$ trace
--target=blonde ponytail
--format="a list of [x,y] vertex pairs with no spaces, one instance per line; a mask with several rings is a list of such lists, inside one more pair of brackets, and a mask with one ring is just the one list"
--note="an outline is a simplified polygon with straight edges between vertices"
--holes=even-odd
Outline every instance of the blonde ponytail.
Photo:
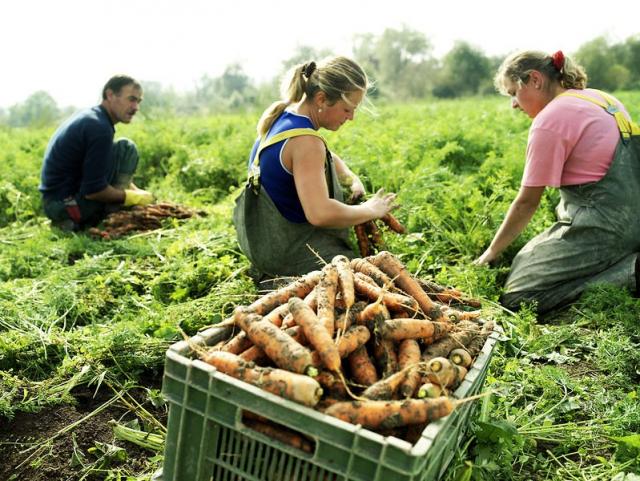
[[317,65],[313,61],[293,67],[285,76],[285,81],[280,89],[284,100],[277,101],[270,105],[263,113],[258,123],[258,133],[261,137],[267,133],[275,121],[289,105],[299,102],[304,99],[311,99],[319,91],[324,92],[328,101],[331,105],[341,99],[347,101],[347,94],[357,91],[361,91],[366,94],[368,87],[368,80],[364,71],[356,62],[345,57],[338,56],[325,59]]

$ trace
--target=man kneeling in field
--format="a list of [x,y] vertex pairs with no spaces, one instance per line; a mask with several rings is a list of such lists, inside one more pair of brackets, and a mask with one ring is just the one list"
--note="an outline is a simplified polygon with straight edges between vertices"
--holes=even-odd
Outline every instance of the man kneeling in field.
[[67,230],[76,230],[99,223],[106,215],[122,206],[145,205],[154,201],[151,192],[137,188],[132,181],[138,162],[138,153],[134,142],[123,138],[114,142],[115,124],[120,122],[129,123],[138,110],[142,99],[142,86],[130,76],[118,75],[108,80],[103,89],[101,105],[77,112],[57,129],[50,140],[45,153],[39,190],[42,194],[44,212],[57,227]]

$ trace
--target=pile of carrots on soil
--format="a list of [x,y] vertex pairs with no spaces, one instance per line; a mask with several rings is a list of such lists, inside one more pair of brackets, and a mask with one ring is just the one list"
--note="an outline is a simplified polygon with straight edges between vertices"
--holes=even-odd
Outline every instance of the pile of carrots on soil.
[[93,227],[88,230],[90,235],[107,239],[117,238],[134,231],[147,231],[161,228],[163,220],[169,218],[185,219],[201,213],[195,211],[176,204],[166,203],[158,203],[144,206],[134,206],[129,209],[125,209],[114,212],[108,215],[102,223],[102,228]]
[[[480,302],[464,297],[461,292],[418,279],[411,275],[397,257],[385,250],[373,256],[349,260],[344,256],[337,256],[320,270],[311,272],[245,306],[237,306],[232,317],[222,323],[238,328],[232,337],[200,353],[201,359],[227,374],[285,398],[319,410],[324,413],[380,433],[415,442],[428,423],[450,414],[459,401],[449,397],[462,380],[494,328],[493,321],[482,322],[479,315]],[[254,415],[246,421],[257,429],[281,440],[290,439],[263,418]]]

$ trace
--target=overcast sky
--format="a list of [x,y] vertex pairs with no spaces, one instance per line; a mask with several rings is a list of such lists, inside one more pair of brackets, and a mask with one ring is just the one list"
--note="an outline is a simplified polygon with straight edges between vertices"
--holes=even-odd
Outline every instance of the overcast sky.
[[0,81],[0,108],[6,108],[25,99],[37,90],[47,90],[61,107],[69,106],[84,107],[97,103],[104,83],[113,73],[126,73],[144,81],[153,80],[181,91],[190,90],[203,75],[219,76],[228,64],[239,62],[249,76],[258,81],[271,78],[280,69],[282,61],[292,56],[298,45],[309,45],[319,49],[328,48],[338,54],[351,55],[353,34],[369,33],[380,34],[386,28],[400,29],[404,26],[424,33],[433,46],[435,57],[442,57],[458,39],[468,42],[488,55],[501,55],[517,49],[532,48],[552,52],[559,49],[571,54],[583,43],[603,35],[616,44],[640,32],[640,0],[610,0],[588,8],[585,3],[539,0],[534,2],[486,0],[393,0],[377,1],[323,0],[319,1],[283,0],[1,0],[0,5],[0,43],[2,51]]

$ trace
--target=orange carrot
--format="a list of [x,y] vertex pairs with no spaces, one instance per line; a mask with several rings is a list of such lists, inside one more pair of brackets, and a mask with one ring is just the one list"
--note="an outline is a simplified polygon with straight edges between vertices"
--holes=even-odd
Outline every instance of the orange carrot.
[[320,280],[321,276],[321,271],[312,271],[286,286],[271,292],[263,296],[248,306],[248,310],[261,315],[265,315],[277,307],[286,303],[292,297],[304,298],[317,284]]
[[351,377],[355,383],[366,386],[369,386],[378,381],[378,375],[375,367],[369,356],[365,346],[361,346],[349,355],[348,359],[351,375]]
[[356,323],[360,325],[366,325],[371,332],[375,332],[380,329],[383,322],[391,317],[389,312],[385,305],[380,302],[377,302],[366,305],[364,308],[356,317]]
[[437,357],[448,357],[450,352],[455,348],[467,346],[479,331],[479,326],[473,322],[463,321],[455,325],[456,331],[451,333],[446,336],[436,340],[425,348],[422,354],[422,361],[427,362],[431,359]]
[[297,432],[280,425],[276,425],[270,422],[266,422],[249,419],[242,420],[246,426],[269,437],[303,451],[303,452],[312,453],[314,449],[314,443]]
[[344,333],[356,320],[362,311],[367,305],[367,303],[363,301],[358,301],[350,308],[348,312],[341,313],[340,315],[336,317],[335,324],[335,331],[339,330]]
[[334,332],[335,316],[335,303],[338,287],[339,280],[337,267],[332,264],[327,264],[322,270],[322,277],[316,289],[317,295],[317,317],[332,338]]
[[[270,359],[260,347],[253,345],[253,346],[241,353],[240,357],[246,361],[254,362],[259,365]],[[307,344],[302,329],[298,326],[294,326],[283,330],[285,333],[291,336],[295,341],[304,346]],[[320,364],[315,359],[312,351],[312,366],[317,368]]]
[[357,242],[360,255],[363,257],[373,254],[372,248],[369,241],[364,224],[358,224],[353,226]]
[[301,326],[302,330],[310,345],[314,347],[319,353],[324,365],[331,371],[339,371],[341,366],[341,359],[337,348],[327,330],[310,307],[305,304],[302,300],[296,297],[292,297],[288,302],[290,311],[294,317],[297,325]]
[[255,315],[241,316],[238,319],[240,324],[254,344],[262,349],[267,355],[278,367],[298,373],[305,373],[311,375],[317,374],[317,370],[312,365],[312,360],[310,351],[297,342],[288,334],[270,322],[262,320],[261,316]]
[[381,218],[384,224],[390,229],[395,232],[401,234],[406,234],[406,229],[397,219],[392,213],[388,213]]
[[261,388],[266,391],[311,407],[316,406],[322,395],[322,389],[317,381],[310,377],[283,370],[284,369],[260,368],[251,363],[247,363],[237,355],[221,351],[215,351],[207,354],[204,361],[226,374]]
[[369,330],[366,326],[359,325],[350,327],[341,337],[337,345],[341,359],[349,356],[354,351],[365,344],[369,339],[371,335]]
[[360,258],[356,258],[351,260],[350,264],[354,272],[359,272],[366,275],[372,279],[378,286],[383,287],[394,284],[389,276],[388,276],[377,267],[367,260]]
[[383,238],[377,225],[373,219],[364,223],[366,233],[370,243],[374,250],[377,250],[383,248],[384,244]]
[[372,258],[372,262],[390,277],[394,279],[395,284],[416,300],[424,314],[437,321],[447,320],[446,316],[443,316],[438,305],[431,300],[419,283],[406,269],[402,262],[392,254],[386,251],[382,251]]
[[326,409],[325,413],[347,422],[370,429],[382,429],[434,421],[450,414],[454,408],[454,403],[446,396],[433,399],[414,399],[391,401],[356,401],[336,403]]
[[407,369],[406,375],[399,388],[400,394],[405,398],[411,398],[416,391],[421,380],[421,374],[418,368],[418,364],[420,360],[421,353],[419,343],[414,339],[405,339],[399,344],[398,353],[399,368],[402,370]]
[[401,341],[405,339],[415,339],[434,338],[436,323],[426,319],[410,318],[396,318],[385,321],[382,325],[379,333],[383,338],[395,341]]
[[367,281],[364,274],[357,272],[354,276],[354,284],[357,293],[371,300],[376,300],[381,297],[383,302],[389,309],[396,310],[407,310],[415,312],[419,308],[416,300],[410,297],[395,293],[389,292]]
[[355,302],[354,278],[354,274],[351,268],[349,259],[343,255],[337,255],[332,260],[332,264],[336,266],[338,272],[340,292],[345,305],[346,309],[350,309]]
[[361,395],[362,397],[373,400],[391,399],[399,387],[406,377],[407,371],[405,370],[401,370],[384,378],[369,386]]
[[379,338],[375,340],[373,347],[373,353],[377,369],[382,373],[382,377],[385,378],[397,372],[399,368],[398,358],[394,342],[386,339]]
[[329,371],[323,370],[314,378],[322,387],[324,393],[331,397],[335,398],[344,399],[348,397],[347,391],[346,391],[344,383],[339,378]]
[[239,354],[250,348],[253,344],[244,331],[241,331],[223,345],[221,348],[222,351],[229,352],[233,354]]

